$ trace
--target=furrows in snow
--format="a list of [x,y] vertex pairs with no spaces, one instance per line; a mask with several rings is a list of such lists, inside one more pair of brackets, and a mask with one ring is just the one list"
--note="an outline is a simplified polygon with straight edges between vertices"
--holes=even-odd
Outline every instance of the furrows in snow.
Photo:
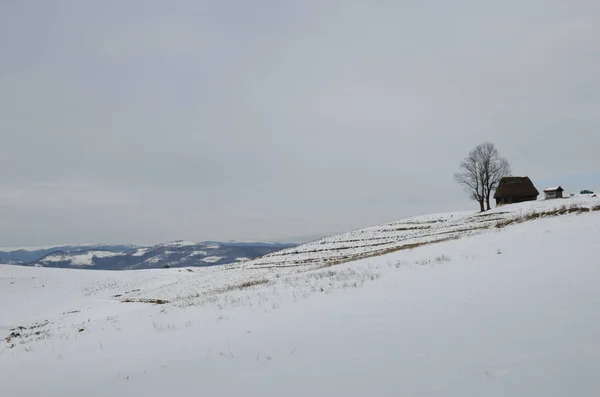
[[500,207],[485,213],[462,212],[416,217],[383,225],[371,227],[321,239],[307,244],[273,253],[244,263],[242,267],[251,268],[295,267],[316,264],[335,265],[355,260],[382,255],[399,250],[410,249],[423,245],[455,239],[496,227],[504,227],[512,224],[544,217],[575,213],[582,213],[600,209],[600,201],[596,198],[586,198],[574,197],[561,200],[543,200]]

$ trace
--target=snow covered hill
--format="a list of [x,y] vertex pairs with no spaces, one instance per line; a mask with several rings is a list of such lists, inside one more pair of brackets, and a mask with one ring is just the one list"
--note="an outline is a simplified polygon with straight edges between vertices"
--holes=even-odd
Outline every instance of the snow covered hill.
[[131,245],[91,244],[84,245],[66,245],[60,246],[38,247],[6,248],[0,248],[0,264],[21,264],[33,262],[53,253],[59,253],[68,254],[77,252],[92,251],[106,251],[120,253],[130,251],[138,247]]
[[324,238],[310,243],[273,253],[246,263],[246,267],[295,266],[317,264],[335,264],[383,254],[399,250],[412,248],[426,244],[454,239],[477,233],[483,230],[504,226],[508,223],[517,222],[535,218],[559,215],[564,213],[596,210],[600,210],[600,199],[593,197],[573,197],[559,200],[542,200],[499,207],[483,213],[471,211],[420,216]]
[[[392,231],[388,224],[374,229],[360,241],[352,233],[287,251],[283,265],[264,259],[228,266],[111,272],[93,272],[0,265],[0,363],[1,371],[0,396],[161,396],[165,395],[272,396],[596,396],[600,386],[600,259],[600,210],[600,202],[587,200],[575,204],[568,200],[522,204],[500,208],[478,219],[475,214],[461,213],[414,218],[394,225],[429,226],[419,238],[412,230]],[[332,252],[350,251],[364,258],[333,266]],[[332,244],[319,261],[309,248]],[[367,247],[370,239],[384,243],[381,256]],[[444,230],[452,239],[437,236]]]
[[195,267],[238,263],[261,256],[286,248],[294,246],[294,244],[274,243],[239,243],[195,242],[177,241],[149,247],[140,247],[130,248],[125,252],[119,250],[115,251],[94,246],[69,249],[51,250],[39,259],[23,263],[8,262],[14,264],[39,267],[76,268],[111,270],[155,269],[167,267]]
[[81,251],[67,253],[63,252],[54,252],[33,263],[35,266],[42,267],[54,267],[51,265],[58,263],[66,263],[70,266],[90,266],[94,265],[94,259],[99,258],[108,258],[124,254],[122,254],[103,250],[87,250]]

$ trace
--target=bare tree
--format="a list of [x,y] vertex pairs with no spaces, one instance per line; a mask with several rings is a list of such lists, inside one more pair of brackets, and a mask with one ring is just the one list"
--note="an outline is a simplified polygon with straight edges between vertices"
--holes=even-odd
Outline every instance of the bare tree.
[[471,196],[471,198],[479,203],[481,213],[485,210],[484,204],[485,198],[485,194],[482,174],[481,173],[481,168],[475,151],[472,151],[460,164],[459,171],[454,176],[455,181],[466,189]]
[[503,177],[511,175],[511,168],[508,160],[500,156],[498,151],[493,143],[483,143],[476,148],[475,150],[483,171],[483,180],[485,195],[486,207],[487,211],[491,208],[490,203],[491,194],[497,187],[500,181]]
[[492,143],[484,143],[477,146],[461,163],[459,167],[459,171],[454,176],[455,181],[466,189],[470,193],[471,197],[479,203],[482,212],[491,208],[490,204],[491,192],[495,190],[501,178],[511,174],[510,164],[506,159],[500,156],[498,151]]

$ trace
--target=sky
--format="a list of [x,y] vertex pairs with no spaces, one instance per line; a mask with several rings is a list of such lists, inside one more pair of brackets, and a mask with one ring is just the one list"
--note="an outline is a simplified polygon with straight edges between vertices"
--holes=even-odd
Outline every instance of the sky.
[[175,240],[291,240],[397,220],[411,215],[478,208],[451,178],[462,158],[479,143],[491,141],[512,164],[514,175],[529,175],[538,188],[560,184],[569,192],[585,188],[600,189],[598,150],[600,143],[600,4],[597,0],[403,1],[302,0],[298,1],[105,0],[100,2],[3,0],[0,7],[0,247],[93,242],[147,244]]

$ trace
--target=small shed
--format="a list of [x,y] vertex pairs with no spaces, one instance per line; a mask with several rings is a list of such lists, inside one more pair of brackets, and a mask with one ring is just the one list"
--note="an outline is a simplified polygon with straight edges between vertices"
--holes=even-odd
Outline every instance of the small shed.
[[557,187],[549,187],[545,189],[544,188],[545,199],[551,199],[562,198],[564,189],[560,186],[555,186]]
[[536,201],[539,194],[532,181],[526,176],[524,177],[505,177],[501,179],[495,192],[494,197],[497,206],[506,204],[517,203],[527,201]]

